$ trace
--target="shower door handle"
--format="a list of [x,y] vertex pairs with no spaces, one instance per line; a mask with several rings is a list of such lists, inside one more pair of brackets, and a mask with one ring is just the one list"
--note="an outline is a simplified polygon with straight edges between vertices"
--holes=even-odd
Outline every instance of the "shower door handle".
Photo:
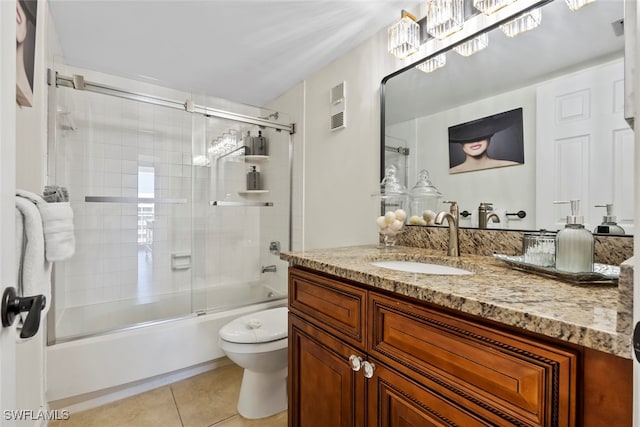
[[3,294],[0,315],[3,327],[10,327],[14,322],[16,317],[23,312],[28,312],[26,317],[20,334],[20,338],[32,338],[38,331],[41,318],[41,312],[46,306],[46,299],[44,295],[38,295],[26,297],[18,297],[16,289],[12,287],[7,287]]

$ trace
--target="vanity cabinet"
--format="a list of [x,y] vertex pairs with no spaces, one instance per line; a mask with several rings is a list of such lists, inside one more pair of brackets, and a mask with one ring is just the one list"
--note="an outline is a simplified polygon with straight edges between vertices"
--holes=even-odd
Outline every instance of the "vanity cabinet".
[[[597,352],[525,334],[416,300],[382,292],[374,288],[296,267],[290,267],[289,275],[289,427],[362,426],[379,427],[436,426],[559,426],[594,425],[609,416],[616,426],[630,425],[626,403],[622,411],[612,410],[611,401],[595,396],[584,396],[582,390],[594,390],[629,374],[625,362],[620,370]],[[585,372],[591,367],[584,364],[594,357],[604,363],[598,372]]]

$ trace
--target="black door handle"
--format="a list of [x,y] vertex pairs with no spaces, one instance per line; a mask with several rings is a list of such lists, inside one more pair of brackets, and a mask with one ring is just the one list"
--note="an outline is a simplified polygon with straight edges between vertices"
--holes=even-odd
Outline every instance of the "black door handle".
[[41,312],[46,306],[46,299],[44,295],[38,295],[26,297],[18,297],[16,289],[12,287],[7,287],[3,294],[0,315],[3,327],[8,327],[12,325],[17,315],[23,312],[28,312],[27,316],[25,320],[20,334],[20,338],[29,338],[35,335],[39,328],[41,316]]

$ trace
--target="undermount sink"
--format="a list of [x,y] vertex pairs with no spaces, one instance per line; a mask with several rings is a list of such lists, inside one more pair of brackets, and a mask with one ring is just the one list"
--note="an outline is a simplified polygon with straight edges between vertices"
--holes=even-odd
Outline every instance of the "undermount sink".
[[377,267],[406,272],[438,275],[468,275],[473,274],[473,272],[459,268],[443,265],[412,261],[375,261],[370,264]]

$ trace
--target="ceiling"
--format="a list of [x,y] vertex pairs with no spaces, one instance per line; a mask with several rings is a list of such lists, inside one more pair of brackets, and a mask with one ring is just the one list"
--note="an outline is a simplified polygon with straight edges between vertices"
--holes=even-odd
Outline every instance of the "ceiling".
[[420,2],[415,0],[346,0],[338,1],[316,0],[212,0],[202,1],[180,0],[135,1],[95,0],[50,0],[50,9],[59,38],[66,64],[152,83],[197,94],[203,94],[251,105],[262,106],[398,19],[402,8],[413,10]]

